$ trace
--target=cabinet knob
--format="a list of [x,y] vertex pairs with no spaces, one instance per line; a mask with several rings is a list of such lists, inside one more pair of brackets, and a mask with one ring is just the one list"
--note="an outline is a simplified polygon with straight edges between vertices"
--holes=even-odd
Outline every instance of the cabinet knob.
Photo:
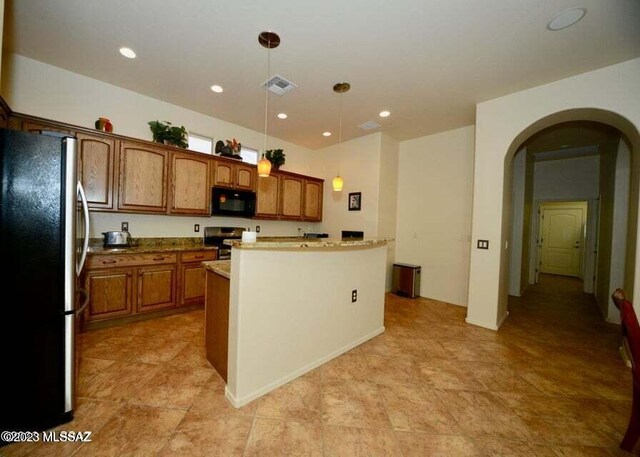
[[112,264],[116,263],[116,260],[103,260],[102,263],[105,264]]
[[162,257],[154,257],[153,260],[156,261],[164,260],[166,258]]
[[198,255],[194,257],[197,259],[199,259],[204,257],[204,255]]

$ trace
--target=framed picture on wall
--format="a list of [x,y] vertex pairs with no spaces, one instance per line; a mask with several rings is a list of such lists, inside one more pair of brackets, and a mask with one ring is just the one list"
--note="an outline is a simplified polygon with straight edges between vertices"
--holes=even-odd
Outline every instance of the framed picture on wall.
[[361,192],[357,192],[353,193],[349,193],[348,203],[348,207],[349,211],[360,211],[361,209]]

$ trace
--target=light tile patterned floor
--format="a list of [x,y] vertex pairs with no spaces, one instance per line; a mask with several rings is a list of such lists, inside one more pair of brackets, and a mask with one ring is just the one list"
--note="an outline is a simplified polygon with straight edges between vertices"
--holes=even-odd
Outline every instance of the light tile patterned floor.
[[466,309],[427,299],[409,300],[388,294],[386,302],[386,333],[240,409],[233,409],[224,398],[224,384],[205,359],[203,344],[203,311],[199,311],[89,332],[81,336],[80,400],[74,421],[58,429],[94,431],[92,443],[20,444],[0,448],[0,455],[85,456],[295,456],[450,456],[503,455],[524,456],[589,456],[628,455],[617,448],[626,428],[631,406],[631,374],[618,357],[619,327],[603,322],[592,299],[580,292],[581,282],[566,278],[543,276],[539,286],[531,287],[524,298],[510,301],[510,316],[499,333],[465,324]]

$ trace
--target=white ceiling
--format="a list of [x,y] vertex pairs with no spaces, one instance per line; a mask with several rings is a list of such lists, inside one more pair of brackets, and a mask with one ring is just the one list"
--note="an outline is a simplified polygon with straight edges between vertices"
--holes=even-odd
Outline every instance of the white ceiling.
[[[381,124],[381,130],[400,140],[407,139],[472,124],[478,102],[640,56],[640,2],[636,0],[393,0],[304,1],[206,0],[10,0],[6,3],[4,44],[10,51],[263,132],[264,118],[264,93],[260,86],[267,78],[267,50],[258,45],[257,36],[262,30],[275,30],[282,38],[281,46],[271,51],[272,71],[298,84],[298,89],[282,96],[270,95],[270,134],[313,149],[336,143],[340,100],[342,96],[343,140],[369,134],[356,126],[372,119]],[[554,33],[545,28],[556,13],[574,6],[587,7],[587,15],[575,26]],[[351,82],[351,90],[341,96],[332,92],[332,85],[339,81]],[[122,46],[132,47],[139,56],[134,60],[123,59],[117,51]],[[223,94],[215,94],[208,88],[214,83],[224,86]],[[377,113],[386,108],[392,116],[382,120]],[[290,118],[281,121],[274,116],[285,111]],[[321,135],[327,129],[335,134],[327,139]]]

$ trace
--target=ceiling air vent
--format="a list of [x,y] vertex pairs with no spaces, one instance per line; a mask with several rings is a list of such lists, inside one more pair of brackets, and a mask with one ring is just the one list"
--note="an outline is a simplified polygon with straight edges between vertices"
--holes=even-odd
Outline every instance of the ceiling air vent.
[[269,90],[278,95],[282,95],[289,92],[298,86],[290,81],[278,75],[274,75],[273,77],[261,85],[261,87],[267,87]]
[[379,126],[381,125],[374,121],[368,121],[358,126],[360,128],[364,130],[370,130],[375,129],[381,127]]

